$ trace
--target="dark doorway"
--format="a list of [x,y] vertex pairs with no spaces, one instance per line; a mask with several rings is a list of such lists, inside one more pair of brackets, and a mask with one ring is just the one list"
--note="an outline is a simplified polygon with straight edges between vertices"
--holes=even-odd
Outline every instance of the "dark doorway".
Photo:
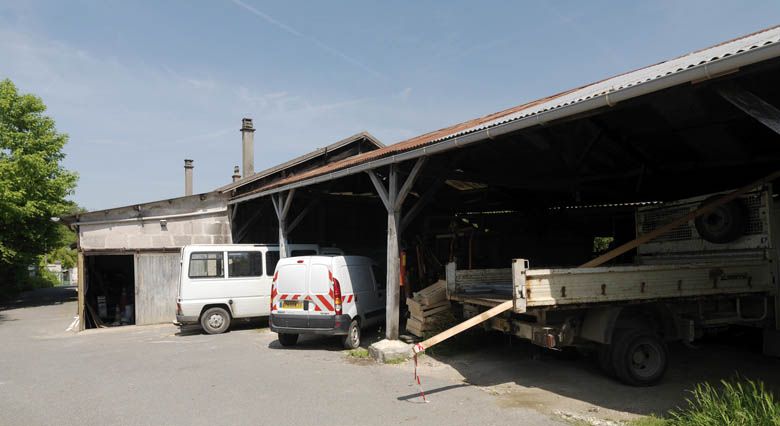
[[134,255],[91,255],[86,257],[85,303],[84,322],[86,328],[94,328],[135,324],[135,290]]

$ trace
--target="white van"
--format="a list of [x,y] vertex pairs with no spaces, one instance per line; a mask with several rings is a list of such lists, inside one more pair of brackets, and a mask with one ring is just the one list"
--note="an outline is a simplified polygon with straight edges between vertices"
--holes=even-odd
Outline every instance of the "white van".
[[279,342],[284,346],[295,345],[300,334],[342,335],[345,348],[357,348],[360,344],[361,329],[384,322],[386,301],[383,280],[374,261],[363,256],[305,256],[282,259],[277,265],[271,290],[271,312],[269,322],[271,330],[278,333]]
[[[272,277],[279,258],[279,245],[263,245],[233,244],[231,245],[191,245],[183,247],[181,251],[181,270],[176,313],[177,325],[198,324],[210,335],[225,332],[229,327],[232,319],[268,316],[269,312]],[[314,244],[293,244],[288,247],[292,256],[319,254],[344,254],[339,248],[322,248]]]

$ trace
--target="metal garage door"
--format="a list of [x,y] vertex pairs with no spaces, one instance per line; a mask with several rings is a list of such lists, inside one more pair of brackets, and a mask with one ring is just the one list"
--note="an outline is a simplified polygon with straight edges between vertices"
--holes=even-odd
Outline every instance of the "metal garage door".
[[135,308],[137,325],[152,324],[170,322],[175,320],[175,310],[180,270],[180,253],[151,253],[149,254],[137,254],[135,260]]

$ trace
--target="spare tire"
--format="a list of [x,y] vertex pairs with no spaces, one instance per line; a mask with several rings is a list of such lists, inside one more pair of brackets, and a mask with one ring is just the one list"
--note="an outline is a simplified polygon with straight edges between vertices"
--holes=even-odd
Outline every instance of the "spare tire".
[[[709,242],[719,244],[723,244],[731,242],[744,235],[747,227],[748,212],[741,200],[736,199],[721,205],[710,212],[700,216],[695,219],[695,227],[701,238]],[[700,207],[710,203],[721,197],[710,197],[703,201]]]

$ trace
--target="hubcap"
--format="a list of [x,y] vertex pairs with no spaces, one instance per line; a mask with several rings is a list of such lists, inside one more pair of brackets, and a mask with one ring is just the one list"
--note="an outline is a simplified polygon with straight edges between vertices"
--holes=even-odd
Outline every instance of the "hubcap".
[[208,325],[213,328],[217,329],[221,327],[224,323],[224,320],[222,316],[218,314],[212,314],[208,319]]
[[356,327],[352,327],[350,331],[350,337],[354,347],[356,345],[359,343],[359,339],[358,328]]
[[654,345],[646,343],[641,343],[635,347],[633,352],[631,355],[631,368],[637,376],[647,378],[654,376],[662,366],[662,356],[659,348]]

